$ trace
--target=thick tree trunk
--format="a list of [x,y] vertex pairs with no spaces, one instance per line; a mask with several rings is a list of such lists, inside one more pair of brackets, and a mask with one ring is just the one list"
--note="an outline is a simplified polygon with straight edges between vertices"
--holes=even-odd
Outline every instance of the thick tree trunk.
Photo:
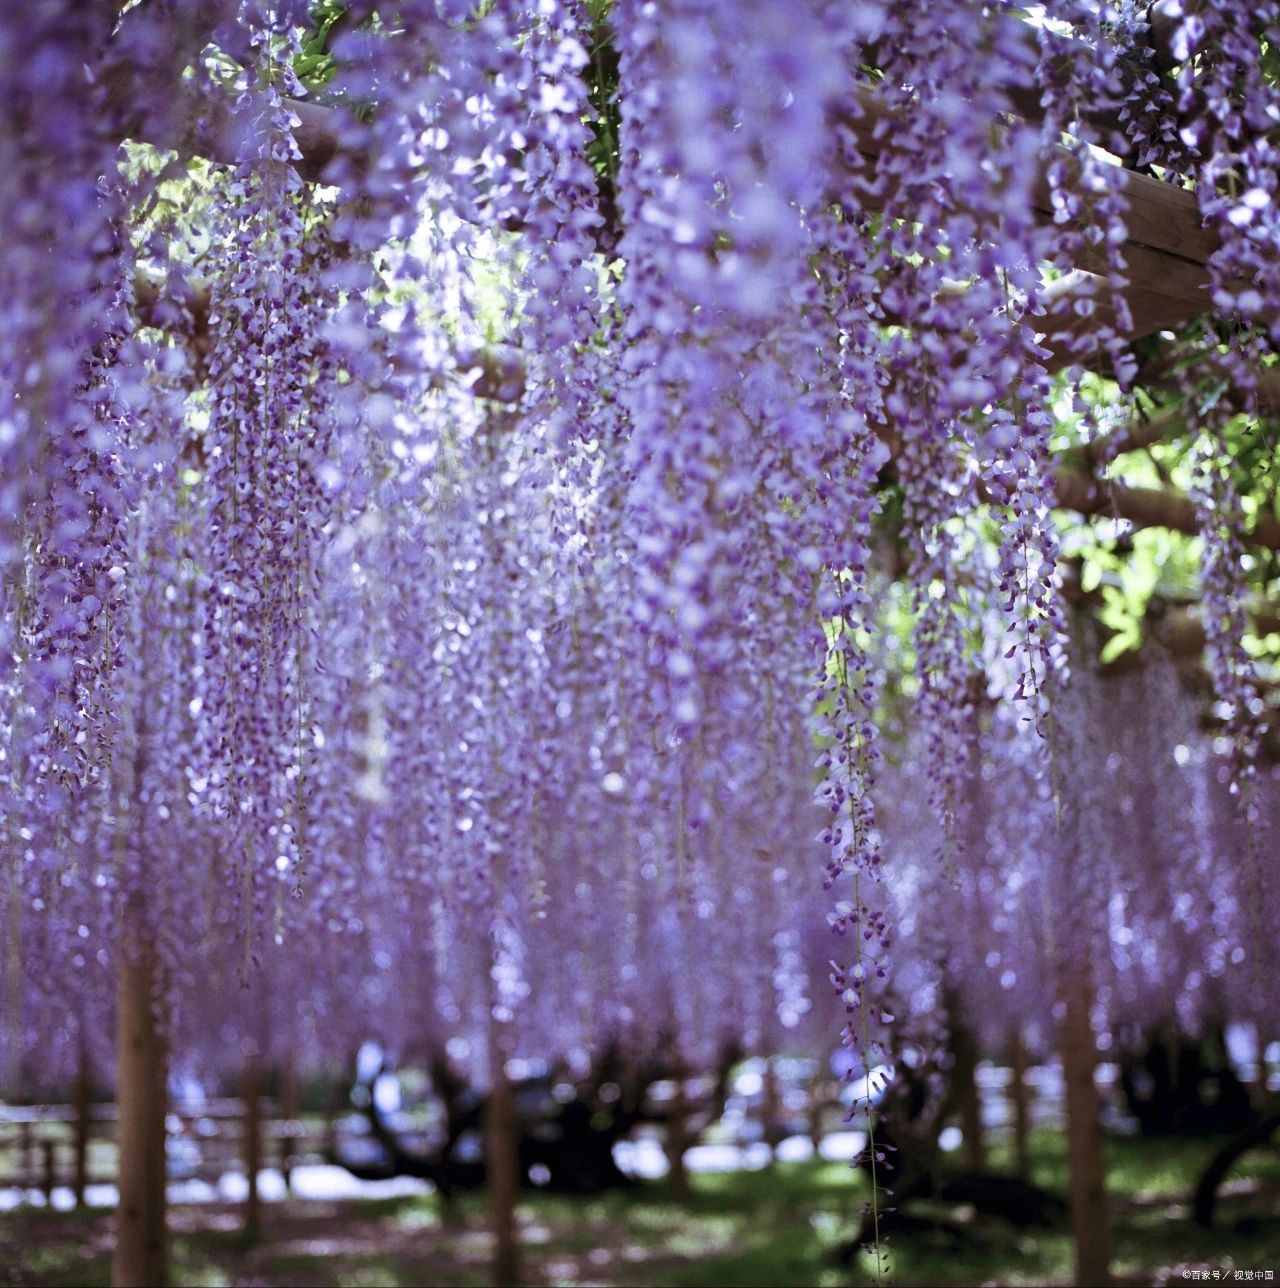
[[516,1222],[516,1204],[519,1180],[518,1171],[518,1140],[513,1091],[505,1069],[505,1057],[498,1034],[491,1031],[491,1091],[485,1106],[484,1125],[487,1181],[491,1223],[494,1240],[493,1281],[497,1288],[512,1288],[519,1282],[519,1250]]
[[261,1235],[261,1208],[258,1184],[262,1163],[262,1134],[259,1065],[258,1056],[254,1054],[247,1057],[243,1075],[244,1125],[243,1154],[247,1187],[243,1218],[244,1234],[255,1241]]
[[1010,1094],[1013,1112],[1013,1142],[1014,1172],[1018,1179],[1029,1183],[1032,1177],[1032,1167],[1029,1148],[1030,1126],[1030,1102],[1028,1088],[1026,1084],[1027,1054],[1022,1035],[1019,1030],[1014,1036],[1012,1046]]
[[87,1044],[82,1038],[79,1050],[77,1073],[75,1085],[72,1187],[75,1205],[79,1209],[84,1206],[88,1179],[88,1158],[91,1122],[91,1076]]
[[161,1288],[166,1282],[166,1171],[167,1051],[158,1018],[158,974],[154,945],[144,933],[121,945],[117,1011],[118,1202],[112,1276],[113,1288]]
[[1099,1099],[1094,1078],[1097,1062],[1097,1047],[1089,1016],[1092,999],[1091,985],[1086,971],[1081,971],[1076,979],[1066,981],[1064,990],[1066,1011],[1061,1034],[1061,1048],[1065,1086],[1068,1136],[1068,1173],[1069,1203],[1075,1254],[1075,1283],[1083,1288],[1104,1288],[1109,1285],[1112,1238],[1105,1186],[1104,1144],[1099,1115]]
[[1247,1151],[1266,1145],[1280,1128],[1280,1110],[1266,1116],[1246,1131],[1237,1136],[1216,1152],[1200,1176],[1192,1200],[1192,1213],[1196,1223],[1206,1229],[1212,1228],[1218,1189],[1238,1159]]

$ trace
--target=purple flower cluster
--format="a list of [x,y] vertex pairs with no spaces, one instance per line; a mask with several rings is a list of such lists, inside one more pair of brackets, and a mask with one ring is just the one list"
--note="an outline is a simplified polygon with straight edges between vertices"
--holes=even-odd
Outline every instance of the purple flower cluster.
[[307,198],[292,162],[298,154],[291,132],[298,122],[282,98],[278,46],[265,30],[254,39],[262,49],[256,80],[245,84],[237,107],[257,128],[244,142],[236,168],[214,192],[208,427],[201,439],[209,503],[205,576],[204,722],[212,741],[208,805],[226,820],[234,868],[243,873],[242,894],[248,919],[261,896],[262,875],[278,866],[299,875],[304,861],[311,685],[314,670],[313,625],[336,472],[334,409],[337,364],[325,334],[337,297],[325,280],[332,254],[323,211]]
[[[323,1053],[323,1032],[423,1031],[432,1047],[586,1058],[612,1040],[708,1062],[730,1041],[769,1047],[825,1033],[824,974],[856,1068],[871,1074],[909,1044],[936,1056],[942,1020],[894,1022],[901,1005],[1027,1031],[1064,964],[1088,956],[1113,1017],[1226,988],[1240,948],[1203,909],[1247,902],[1217,838],[1218,767],[1166,671],[1108,690],[1084,645],[1069,681],[1053,495],[1053,412],[1080,375],[1050,376],[1065,354],[1130,383],[1127,301],[1145,251],[1127,251],[1131,166],[1188,167],[1220,247],[1199,351],[1232,397],[1196,413],[1206,440],[1195,496],[1204,527],[1203,604],[1211,668],[1240,755],[1257,750],[1259,696],[1242,653],[1240,502],[1221,434],[1280,340],[1274,92],[1261,61],[1265,12],[1228,0],[1176,28],[1171,85],[1135,10],[1059,0],[1033,29],[1010,10],[954,0],[918,7],[811,0],[616,0],[606,24],[570,0],[356,2],[332,39],[335,79],[307,95],[292,73],[306,5],[146,6],[88,21],[66,0],[0,18],[0,213],[6,228],[0,399],[0,832],[13,863],[0,897],[32,965],[0,964],[26,1018],[48,996],[87,998],[85,1017],[28,1030],[70,1048],[106,1001],[126,938],[157,947],[174,1044],[207,1060]],[[821,862],[840,953],[832,955],[804,875]],[[1138,766],[1165,762],[1185,750],[1158,790],[1144,795]],[[1077,270],[1072,320],[1055,311],[1065,270]],[[1274,806],[1253,770],[1258,819]],[[591,149],[617,126],[617,156]]]

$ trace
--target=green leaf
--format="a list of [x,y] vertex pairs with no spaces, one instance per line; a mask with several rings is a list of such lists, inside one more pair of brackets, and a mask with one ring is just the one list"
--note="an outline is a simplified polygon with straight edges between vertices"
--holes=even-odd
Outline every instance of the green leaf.
[[1103,646],[1100,653],[1100,660],[1104,665],[1112,662],[1127,652],[1134,651],[1142,644],[1141,632],[1135,629],[1120,632],[1112,636]]

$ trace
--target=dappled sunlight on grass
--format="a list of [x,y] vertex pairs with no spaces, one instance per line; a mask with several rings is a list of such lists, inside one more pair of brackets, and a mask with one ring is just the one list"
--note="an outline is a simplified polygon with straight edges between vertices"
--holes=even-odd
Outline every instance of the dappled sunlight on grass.
[[[867,1252],[842,1259],[836,1254],[855,1234],[867,1192],[863,1178],[844,1164],[807,1159],[759,1171],[695,1174],[688,1199],[679,1199],[666,1181],[584,1199],[538,1193],[523,1195],[518,1210],[527,1285],[699,1288],[834,1288],[875,1283],[875,1263]],[[362,1201],[297,1201],[266,1205],[263,1240],[246,1242],[235,1207],[223,1204],[181,1207],[172,1213],[173,1281],[194,1288],[307,1285],[316,1288],[475,1288],[489,1283],[492,1249],[483,1194],[469,1194],[445,1209],[434,1195]],[[1122,1283],[1181,1282],[1181,1267],[1250,1268],[1280,1265],[1280,1226],[1260,1221],[1244,1231],[1205,1233],[1187,1219],[1187,1195],[1197,1170],[1217,1146],[1215,1141],[1153,1141],[1130,1138],[1109,1141],[1110,1190],[1116,1215],[1116,1269]],[[948,1218],[951,1229],[895,1235],[887,1248],[893,1281],[913,1285],[1070,1283],[1073,1250],[1066,1230],[1024,1232],[961,1208],[917,1202],[910,1213]],[[31,1211],[0,1219],[0,1286],[104,1288],[110,1281],[111,1218],[105,1214],[62,1214]],[[1031,1141],[1036,1182],[1064,1188],[1062,1139],[1044,1131]],[[1258,1156],[1240,1171],[1243,1178],[1275,1170],[1274,1157]],[[994,1143],[993,1165],[1004,1163],[1004,1145]]]

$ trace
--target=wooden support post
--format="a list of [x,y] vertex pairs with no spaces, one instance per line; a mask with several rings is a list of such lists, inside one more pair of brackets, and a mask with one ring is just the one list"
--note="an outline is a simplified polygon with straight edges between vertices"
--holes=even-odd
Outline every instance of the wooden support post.
[[88,1159],[91,1124],[91,1078],[87,1043],[82,1039],[80,1046],[74,1095],[73,1158],[72,1187],[75,1206],[78,1210],[85,1205],[88,1180]]
[[287,1058],[279,1072],[280,1124],[280,1134],[278,1140],[280,1170],[286,1193],[292,1195],[291,1179],[294,1157],[294,1139],[299,1107],[298,1082],[296,1066],[292,1058]]
[[247,1188],[243,1214],[243,1229],[247,1239],[256,1240],[261,1236],[261,1210],[259,1190],[259,1176],[262,1166],[261,1094],[258,1056],[255,1052],[246,1056],[242,1087],[244,1106],[243,1133],[243,1158]]
[[808,1130],[814,1157],[819,1157],[824,1134],[824,1109],[823,1100],[819,1092],[819,1085],[816,1081],[811,1088],[807,1110],[808,1124]]
[[43,1161],[41,1187],[47,1207],[52,1208],[52,1197],[56,1182],[56,1141],[46,1138],[41,1142],[42,1146]]
[[1087,972],[1080,971],[1077,978],[1065,981],[1065,1015],[1061,1032],[1061,1049],[1066,1100],[1068,1143],[1068,1183],[1072,1230],[1075,1252],[1075,1283],[1083,1288],[1105,1288],[1109,1285],[1112,1238],[1105,1186],[1104,1144],[1099,1114],[1099,1099],[1095,1081],[1097,1046],[1090,1020],[1092,989]]
[[113,1288],[162,1288],[167,1279],[166,1252],[166,1172],[167,1050],[158,1015],[158,972],[154,946],[146,935],[132,935],[121,945],[117,1005],[118,1198],[112,1277]]
[[278,1158],[278,1165],[287,1197],[292,1195],[293,1143],[292,1124],[288,1122],[282,1124],[281,1130],[277,1140]]
[[24,1187],[34,1187],[37,1173],[35,1159],[35,1141],[32,1124],[29,1120],[22,1120],[19,1129],[19,1144],[21,1159],[21,1174]]
[[513,1091],[505,1067],[505,1057],[496,1022],[490,1028],[490,1061],[491,1087],[484,1114],[486,1173],[494,1248],[493,1281],[496,1288],[512,1288],[519,1282],[519,1248],[516,1221],[516,1203],[519,1180],[517,1127]]
[[985,1145],[981,1109],[981,1101],[976,1079],[977,1049],[968,1031],[953,1022],[951,1038],[953,1097],[963,1138],[963,1152],[965,1167],[972,1172],[982,1172],[985,1166]]
[[350,1075],[348,1071],[356,1065],[354,1053],[339,1073],[331,1077],[327,1076],[325,1080],[325,1146],[328,1153],[332,1155],[337,1153],[339,1137],[339,1121],[344,1112],[350,1108]]
[[682,1064],[676,1067],[673,1076],[675,1091],[669,1116],[666,1121],[663,1136],[663,1149],[668,1163],[671,1191],[677,1198],[684,1199],[690,1195],[691,1190],[685,1156],[689,1144],[688,1121],[688,1104],[686,1092],[686,1070]]
[[776,1150],[784,1136],[782,1092],[781,1083],[774,1066],[773,1057],[766,1058],[762,1084],[763,1139],[769,1151],[769,1164],[776,1162]]
[[1029,1147],[1030,1127],[1030,1111],[1029,1092],[1026,1084],[1027,1054],[1021,1030],[1014,1033],[1012,1048],[1010,1092],[1013,1112],[1013,1138],[1014,1172],[1018,1179],[1027,1182],[1032,1181],[1032,1166]]

